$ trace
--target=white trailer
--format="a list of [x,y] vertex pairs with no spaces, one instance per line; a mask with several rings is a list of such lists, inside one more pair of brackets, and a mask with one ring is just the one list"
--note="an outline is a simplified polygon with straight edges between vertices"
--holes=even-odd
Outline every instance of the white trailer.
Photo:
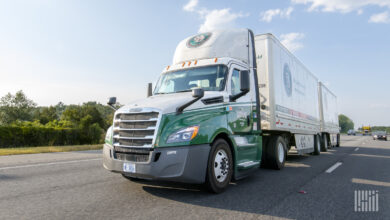
[[261,127],[264,133],[277,134],[285,134],[289,146],[295,146],[299,154],[306,153],[315,152],[317,147],[314,143],[318,144],[320,129],[318,98],[318,79],[291,53],[271,34],[263,34],[255,36],[255,43],[257,66],[257,73],[259,81],[259,85],[261,116]]
[[321,140],[322,150],[325,151],[327,150],[328,146],[340,146],[340,131],[338,118],[337,103],[337,98],[323,83],[319,82],[318,85],[318,92],[320,120]]

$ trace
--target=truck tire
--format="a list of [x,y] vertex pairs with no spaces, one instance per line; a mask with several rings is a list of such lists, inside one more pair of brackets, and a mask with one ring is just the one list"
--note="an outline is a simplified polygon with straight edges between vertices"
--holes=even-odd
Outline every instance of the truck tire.
[[223,139],[218,139],[212,144],[208,160],[207,172],[206,177],[206,185],[209,191],[216,193],[221,193],[226,189],[230,182],[232,177],[233,171],[233,163],[232,154],[228,143]]
[[337,134],[337,142],[336,147],[340,147],[340,134]]
[[286,160],[287,150],[287,145],[284,139],[280,136],[272,136],[269,141],[267,145],[267,151],[266,160],[267,166],[268,166],[273,169],[279,170],[283,168]]
[[328,148],[328,143],[326,135],[322,135],[322,136],[321,140],[322,139],[321,143],[322,141],[321,147],[321,151],[323,152],[327,152]]
[[320,155],[321,149],[320,136],[318,135],[314,135],[314,150],[313,155]]

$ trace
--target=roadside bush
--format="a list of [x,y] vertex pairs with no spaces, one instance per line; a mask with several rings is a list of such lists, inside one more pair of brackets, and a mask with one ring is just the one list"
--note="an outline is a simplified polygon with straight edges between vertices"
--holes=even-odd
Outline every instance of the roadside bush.
[[39,126],[0,126],[0,148],[18,147],[25,146],[45,146],[66,145],[70,145],[93,144],[102,143],[102,129],[97,125],[94,124],[85,128],[56,128]]

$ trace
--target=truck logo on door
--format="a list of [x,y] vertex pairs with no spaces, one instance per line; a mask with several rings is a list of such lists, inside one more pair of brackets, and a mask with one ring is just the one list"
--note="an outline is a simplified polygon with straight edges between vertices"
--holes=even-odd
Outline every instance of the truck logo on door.
[[283,79],[284,83],[285,91],[288,97],[289,95],[289,98],[292,94],[292,78],[290,69],[287,63],[285,65],[284,63],[283,75]]
[[205,42],[211,37],[211,33],[209,32],[205,33],[203,33],[195,36],[191,38],[187,41],[187,47],[192,48],[194,48],[200,46]]

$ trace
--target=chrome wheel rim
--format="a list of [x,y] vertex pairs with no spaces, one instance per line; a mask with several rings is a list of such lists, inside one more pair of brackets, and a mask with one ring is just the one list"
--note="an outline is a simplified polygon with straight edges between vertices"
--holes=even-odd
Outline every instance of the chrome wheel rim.
[[280,163],[283,163],[284,159],[284,147],[282,143],[279,143],[278,146],[278,158]]
[[229,171],[229,162],[226,151],[222,149],[221,149],[217,151],[217,152],[214,159],[214,173],[215,177],[218,182],[224,182],[226,179],[228,175]]

